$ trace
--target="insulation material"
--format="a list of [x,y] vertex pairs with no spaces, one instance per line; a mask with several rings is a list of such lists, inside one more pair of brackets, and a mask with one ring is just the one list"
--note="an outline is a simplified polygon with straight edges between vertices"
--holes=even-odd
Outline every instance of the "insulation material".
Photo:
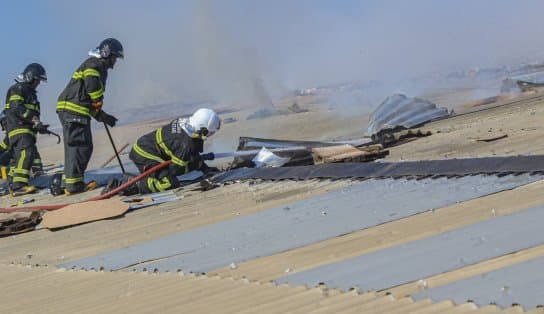
[[391,180],[370,180],[356,183],[351,186],[312,198],[273,208],[251,215],[238,217],[218,223],[201,227],[148,242],[131,246],[103,254],[59,265],[66,268],[76,268],[116,270],[127,268],[142,270],[175,271],[180,269],[184,271],[203,272],[262,256],[274,254],[409,216],[422,212],[512,188],[535,181],[542,177],[521,175],[500,177],[492,176],[474,176],[455,179]]
[[264,147],[259,151],[259,152],[252,160],[252,161],[255,165],[256,168],[271,167],[280,167],[289,162],[290,158],[283,158],[276,155],[269,150]]
[[367,131],[370,136],[383,130],[394,129],[400,127],[407,128],[411,128],[432,120],[449,116],[447,108],[437,108],[435,104],[423,99],[407,97],[401,94],[394,94],[384,100],[376,110],[371,115]]
[[329,287],[346,289],[357,287],[363,291],[372,290],[382,290],[429,277],[438,274],[454,270],[486,260],[508,254],[544,243],[544,235],[541,231],[544,218],[544,207],[540,206],[508,215],[502,216],[430,237],[374,252],[357,257],[326,265],[278,279],[276,283],[283,283],[288,282],[295,285],[303,285],[314,286],[322,282]]
[[429,289],[413,295],[414,299],[418,300],[430,298],[437,301],[446,299],[451,300],[458,304],[470,300],[481,306],[493,303],[503,307],[508,307],[514,304],[519,304],[528,310],[538,306],[544,306],[544,271],[544,257],[540,257],[535,259],[503,268],[442,286]]

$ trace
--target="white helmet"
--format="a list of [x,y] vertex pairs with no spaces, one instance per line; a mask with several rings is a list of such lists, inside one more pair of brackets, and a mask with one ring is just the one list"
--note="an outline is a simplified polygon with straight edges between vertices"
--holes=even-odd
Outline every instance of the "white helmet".
[[193,137],[200,137],[204,139],[211,136],[220,129],[221,121],[219,117],[213,110],[205,108],[197,110],[186,122],[184,129],[191,129],[186,131]]

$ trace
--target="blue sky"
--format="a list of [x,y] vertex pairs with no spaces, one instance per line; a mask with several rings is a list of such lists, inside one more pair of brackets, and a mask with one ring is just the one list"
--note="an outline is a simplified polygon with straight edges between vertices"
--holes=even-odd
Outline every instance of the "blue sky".
[[[422,0],[418,1],[309,1],[240,1],[145,1],[141,0],[49,1],[3,1],[0,5],[0,30],[3,46],[0,68],[0,83],[6,91],[14,78],[29,62],[41,62],[48,70],[49,82],[39,88],[44,117],[54,119],[55,100],[74,70],[86,57],[86,53],[103,39],[112,36],[122,41],[125,47],[126,57],[110,74],[105,106],[119,110],[127,107],[168,102],[183,102],[200,99],[213,99],[223,103],[256,101],[284,90],[354,80],[394,80],[416,74],[490,66],[544,59],[544,25],[542,1],[463,0],[449,1]],[[254,90],[256,79],[263,84],[264,90]]]

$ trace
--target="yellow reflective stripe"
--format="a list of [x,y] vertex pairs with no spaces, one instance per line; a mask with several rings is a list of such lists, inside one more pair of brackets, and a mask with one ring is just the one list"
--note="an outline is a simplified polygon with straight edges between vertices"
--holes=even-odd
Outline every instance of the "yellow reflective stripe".
[[23,149],[21,152],[20,158],[19,159],[17,168],[21,169],[23,168],[23,164],[26,157],[26,150]]
[[147,184],[148,188],[152,191],[150,192],[157,192],[156,188],[155,187],[154,180],[155,182],[154,178],[148,177],[147,180]]
[[167,146],[164,142],[163,140],[162,133],[162,128],[158,128],[155,134],[156,141],[159,146],[165,153],[167,155],[171,158],[172,162],[173,163],[181,167],[187,167],[187,162],[182,160],[175,155]]
[[38,106],[39,105],[32,104],[26,103],[28,104],[24,104],[25,108],[29,109],[30,110],[38,111],[39,112],[40,110]]
[[164,177],[159,181],[157,181],[157,184],[159,185],[159,189],[162,191],[166,191],[165,190],[171,187],[171,185],[170,181],[168,177]]
[[5,109],[10,109],[10,104],[8,103],[5,104]]
[[63,110],[75,112],[85,116],[90,116],[90,109],[84,106],[67,101],[58,101],[56,109],[59,110]]
[[83,79],[88,76],[100,77],[100,73],[96,70],[91,68],[89,68],[82,71],[77,71],[73,74],[72,78],[77,80],[78,79]]
[[77,80],[78,79],[83,79],[83,72],[79,72],[77,71],[73,74],[72,78]]
[[94,100],[103,96],[104,92],[103,88],[100,88],[99,90],[92,92],[90,92],[88,93],[91,98],[92,99]]
[[66,176],[65,180],[66,184],[73,184],[79,182],[83,182],[84,178],[83,176],[81,177],[71,178],[67,178]]
[[27,170],[23,168],[13,168],[13,173],[16,174],[20,174],[27,175],[29,174],[29,170]]
[[162,163],[164,160],[161,158],[152,154],[147,152],[140,147],[136,142],[133,146],[134,151],[139,155],[147,159],[154,160],[160,163]]
[[88,68],[83,71],[83,76],[91,76],[100,77],[100,75],[99,71],[96,70],[91,68]]
[[12,181],[15,182],[28,183],[29,181],[28,177],[25,177],[13,176]]
[[1,148],[5,150],[9,149],[8,148],[8,144],[7,143],[3,141],[4,142],[0,142],[0,148]]
[[13,137],[17,135],[24,134],[28,134],[35,135],[35,134],[32,130],[28,129],[15,129],[13,130],[8,132],[8,136],[9,138]]
[[24,98],[22,96],[18,95],[14,94],[16,95],[11,95],[8,101],[8,102],[15,101],[24,101]]

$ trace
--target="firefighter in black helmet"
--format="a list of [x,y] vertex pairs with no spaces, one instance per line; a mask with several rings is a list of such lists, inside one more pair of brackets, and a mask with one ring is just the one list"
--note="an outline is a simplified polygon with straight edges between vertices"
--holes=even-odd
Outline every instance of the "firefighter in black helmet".
[[85,171],[92,154],[93,147],[90,122],[91,117],[112,127],[116,124],[117,119],[113,116],[106,113],[102,109],[108,69],[113,69],[117,59],[124,57],[122,44],[114,38],[109,38],[102,41],[97,48],[89,52],[89,58],[83,62],[75,72],[66,87],[59,96],[56,109],[63,128],[65,161],[64,165],[66,189],[67,194],[77,193],[97,187],[95,182],[90,182],[86,184],[83,180]]
[[10,188],[12,195],[20,195],[34,192],[36,188],[28,184],[29,180],[30,169],[34,161],[38,156],[36,145],[36,133],[46,133],[48,125],[44,125],[40,120],[40,104],[37,98],[36,88],[43,81],[47,81],[46,71],[39,63],[30,63],[19,76],[15,79],[16,83],[10,87],[6,95],[5,110],[5,125],[8,136],[9,148],[12,152],[13,156],[13,164],[10,170]]

